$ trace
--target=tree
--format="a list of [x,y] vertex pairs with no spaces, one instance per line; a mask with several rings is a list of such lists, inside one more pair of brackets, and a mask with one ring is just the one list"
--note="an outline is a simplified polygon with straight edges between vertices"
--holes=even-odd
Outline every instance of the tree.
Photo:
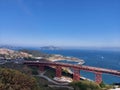
[[28,76],[16,70],[1,68],[0,69],[0,90],[38,90],[38,88],[37,84],[36,79],[30,76]]

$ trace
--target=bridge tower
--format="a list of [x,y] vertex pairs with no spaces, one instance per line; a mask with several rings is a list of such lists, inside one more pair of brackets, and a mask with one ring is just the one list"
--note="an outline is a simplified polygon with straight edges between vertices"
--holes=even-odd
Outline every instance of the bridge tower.
[[95,81],[98,85],[99,84],[102,82],[102,73],[98,72],[95,72]]
[[73,68],[74,71],[73,76],[73,80],[75,81],[79,81],[80,79],[80,70],[76,68]]
[[61,77],[62,76],[61,72],[62,74],[62,67],[60,66],[56,66],[56,77]]
[[42,73],[44,70],[45,66],[43,65],[39,65],[39,69]]

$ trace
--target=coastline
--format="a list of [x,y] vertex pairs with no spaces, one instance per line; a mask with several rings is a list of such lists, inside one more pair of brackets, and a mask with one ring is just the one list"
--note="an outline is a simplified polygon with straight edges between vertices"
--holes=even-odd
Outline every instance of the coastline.
[[[48,58],[49,61],[56,62],[61,61],[62,63],[62,60],[64,64],[64,61],[69,62],[67,63],[71,62],[75,62],[80,65],[84,64],[86,62],[83,60],[75,57],[71,57],[59,55],[55,55],[53,56]],[[73,70],[72,72],[69,68],[62,68],[62,69],[67,71],[71,74],[73,74]],[[82,76],[79,78],[83,80],[94,81],[85,77]]]
[[65,61],[72,62],[70,61],[74,62],[77,62],[79,64],[84,64],[86,62],[84,60],[74,57],[70,57],[56,54],[52,56],[46,59],[53,62],[61,61]]

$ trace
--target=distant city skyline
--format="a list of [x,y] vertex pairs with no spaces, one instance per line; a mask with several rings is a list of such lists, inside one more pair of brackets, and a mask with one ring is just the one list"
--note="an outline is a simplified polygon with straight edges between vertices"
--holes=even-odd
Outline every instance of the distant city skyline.
[[51,45],[55,46],[70,47],[120,47],[120,0],[0,0],[0,45],[4,45],[25,46],[47,46]]

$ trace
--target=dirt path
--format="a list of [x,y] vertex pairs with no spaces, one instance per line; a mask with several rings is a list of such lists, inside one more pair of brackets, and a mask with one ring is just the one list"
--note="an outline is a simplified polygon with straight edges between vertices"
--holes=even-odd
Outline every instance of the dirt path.
[[44,75],[46,72],[46,71],[43,72],[38,75],[38,76],[43,78],[49,81],[50,82],[54,83],[52,84],[63,86],[64,85],[68,85],[70,83],[60,83],[55,81]]

